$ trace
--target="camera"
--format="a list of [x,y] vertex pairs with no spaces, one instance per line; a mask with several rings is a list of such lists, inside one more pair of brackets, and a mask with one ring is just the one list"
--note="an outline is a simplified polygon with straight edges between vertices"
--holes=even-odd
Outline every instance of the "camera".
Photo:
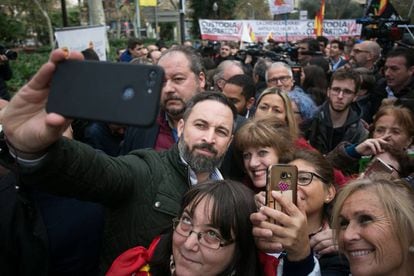
[[10,60],[16,60],[18,55],[17,52],[14,51],[6,48],[4,46],[0,46],[0,55],[4,55]]
[[404,36],[405,28],[400,26],[409,24],[409,20],[399,20],[388,18],[370,17],[366,17],[355,20],[358,24],[362,24],[362,28],[361,37],[365,39],[371,39],[375,38],[377,43],[380,45],[383,50],[384,57],[388,51],[393,48],[395,42],[401,40]]

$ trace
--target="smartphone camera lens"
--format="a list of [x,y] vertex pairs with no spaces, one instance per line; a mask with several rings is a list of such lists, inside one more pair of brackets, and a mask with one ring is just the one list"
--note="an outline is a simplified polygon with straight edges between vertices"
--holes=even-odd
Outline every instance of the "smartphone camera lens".
[[155,70],[151,70],[149,74],[149,78],[151,81],[155,80],[155,79],[157,75],[156,71]]
[[133,88],[129,87],[125,89],[122,94],[122,99],[126,101],[130,100],[135,96],[135,92]]
[[282,178],[280,179],[286,179],[291,178],[291,174],[287,172],[282,172],[280,177]]

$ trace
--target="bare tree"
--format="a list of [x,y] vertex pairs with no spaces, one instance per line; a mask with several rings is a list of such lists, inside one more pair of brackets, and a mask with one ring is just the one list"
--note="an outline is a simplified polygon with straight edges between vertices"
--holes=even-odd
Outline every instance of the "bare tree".
[[89,0],[89,21],[91,25],[104,25],[106,24],[105,19],[105,15],[103,7],[102,0]]
[[47,11],[46,7],[42,6],[42,4],[37,0],[33,0],[34,3],[38,8],[45,19],[46,21],[48,31],[49,39],[49,43],[51,48],[53,48],[55,43],[54,39],[52,23]]

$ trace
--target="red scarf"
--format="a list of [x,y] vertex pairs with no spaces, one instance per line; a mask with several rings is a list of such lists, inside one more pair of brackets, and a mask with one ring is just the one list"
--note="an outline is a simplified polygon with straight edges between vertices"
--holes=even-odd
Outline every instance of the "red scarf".
[[149,263],[152,257],[160,239],[160,235],[153,240],[148,249],[142,246],[138,246],[130,249],[126,251],[116,258],[107,272],[105,276],[129,276],[133,275],[140,276],[150,276],[150,270]]

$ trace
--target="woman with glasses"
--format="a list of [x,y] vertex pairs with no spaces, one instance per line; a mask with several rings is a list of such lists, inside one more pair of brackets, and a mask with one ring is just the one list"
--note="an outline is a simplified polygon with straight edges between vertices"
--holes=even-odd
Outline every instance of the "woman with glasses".
[[[344,257],[339,256],[337,246],[334,242],[332,231],[329,225],[331,203],[335,197],[336,191],[333,184],[334,174],[332,166],[321,154],[316,151],[306,150],[298,150],[293,153],[293,157],[289,164],[294,165],[298,168],[297,195],[297,205],[296,209],[306,214],[307,226],[306,233],[309,237],[311,247],[315,257],[319,259],[319,263],[322,275],[349,275],[349,267]],[[266,241],[266,234],[264,234],[260,237],[262,241],[259,247],[270,248],[278,248],[273,238],[277,233],[278,229],[277,225],[262,224],[264,220],[273,219],[277,220],[280,216],[280,212],[275,210],[268,210],[260,215],[256,215],[252,216],[252,221],[255,226],[253,232],[261,230],[264,233],[264,229],[273,231]],[[264,196],[258,199],[264,203]]]
[[252,192],[240,183],[222,180],[223,181],[209,181],[203,184],[197,184],[184,195],[179,216],[173,220],[169,231],[154,240],[148,249],[139,246],[126,251],[115,260],[107,274],[115,276],[130,275],[141,272],[150,272],[144,275],[263,275],[252,233],[252,226],[248,218],[257,209]]
[[[309,117],[310,114],[314,112],[314,105],[303,98],[301,92],[299,98],[297,92],[290,92],[289,93],[282,92],[279,88],[273,87],[271,88],[265,89],[256,102],[256,111],[253,120],[259,120],[266,117],[270,117],[274,116],[280,120],[275,126],[279,128],[283,126],[288,130],[290,137],[287,138],[293,141],[293,148],[314,149],[303,136],[300,131],[296,117],[294,112],[299,112],[302,118]],[[335,184],[341,186],[345,184],[347,180],[339,169],[335,171]],[[308,126],[304,126],[306,129]]]
[[[184,195],[179,216],[172,221],[172,227],[167,233],[155,238],[148,249],[139,246],[126,251],[115,260],[106,275],[111,276],[136,275],[174,275],[179,276],[183,275],[200,276],[218,275],[273,276],[279,275],[290,276],[314,275],[319,267],[317,262],[303,268],[300,263],[291,260],[287,257],[280,261],[258,251],[256,247],[249,216],[257,210],[253,192],[240,183],[228,180],[218,180],[197,184]],[[296,251],[300,252],[304,244],[295,244]],[[280,262],[284,263],[283,267]]]

